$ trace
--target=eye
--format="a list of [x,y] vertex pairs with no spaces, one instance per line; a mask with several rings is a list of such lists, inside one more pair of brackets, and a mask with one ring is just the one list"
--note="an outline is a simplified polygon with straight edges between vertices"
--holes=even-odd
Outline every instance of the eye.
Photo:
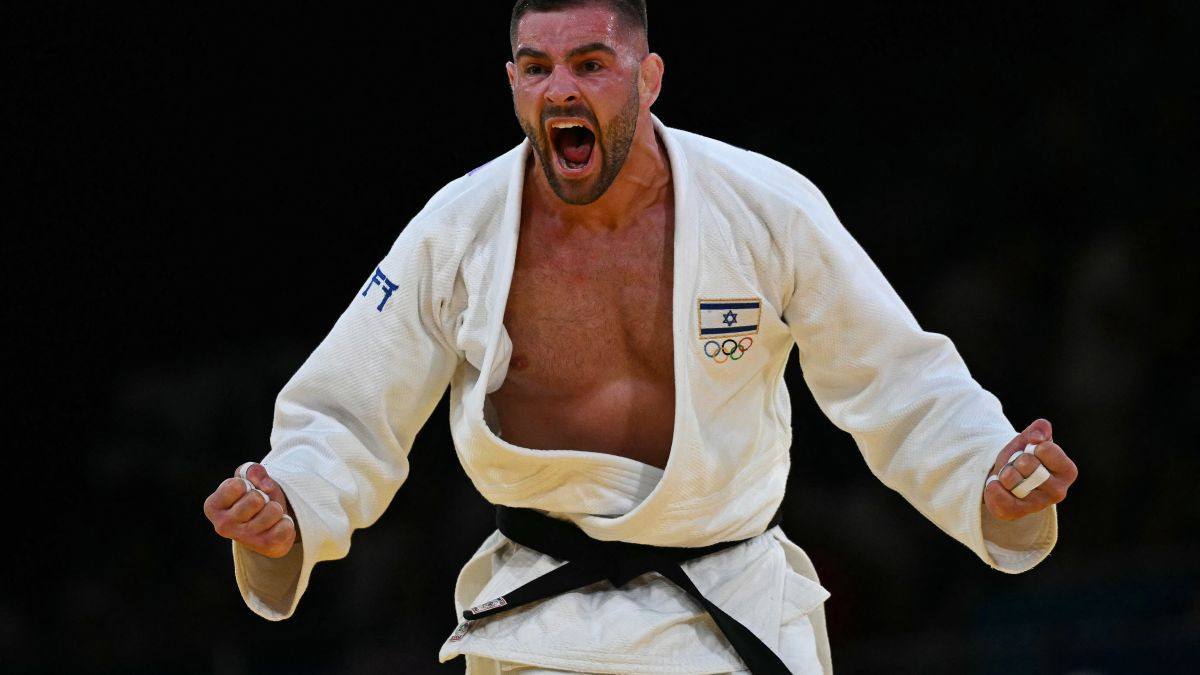
[[544,74],[546,71],[541,65],[537,64],[529,64],[524,67],[524,73],[527,75],[534,76]]
[[603,69],[603,65],[598,61],[585,61],[581,66],[581,70],[588,72],[597,72]]

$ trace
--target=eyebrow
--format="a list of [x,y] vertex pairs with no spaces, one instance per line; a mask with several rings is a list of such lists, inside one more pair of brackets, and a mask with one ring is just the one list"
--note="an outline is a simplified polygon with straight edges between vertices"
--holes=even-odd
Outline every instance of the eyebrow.
[[[570,59],[589,52],[604,52],[612,56],[616,56],[615,50],[606,44],[599,42],[593,42],[574,48],[567,53],[566,58]],[[518,60],[523,57],[527,57],[535,59],[548,59],[549,55],[545,52],[527,47],[523,47],[516,52],[515,57]]]

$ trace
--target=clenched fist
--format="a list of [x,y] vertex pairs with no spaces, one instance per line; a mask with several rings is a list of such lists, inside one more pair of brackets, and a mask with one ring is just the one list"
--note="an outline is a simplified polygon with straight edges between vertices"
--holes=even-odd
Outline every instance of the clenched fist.
[[[988,511],[999,520],[1011,521],[1036,512],[1064,500],[1068,489],[1077,478],[1078,470],[1074,463],[1052,439],[1052,427],[1046,419],[1038,419],[1001,450],[993,466],[991,475],[997,479],[985,482],[983,499]],[[1037,483],[1039,467],[1044,467],[1049,476],[1024,497],[1019,497],[1012,491],[1032,476]],[[1033,446],[1031,453],[1021,451],[1027,446]]]
[[266,469],[260,463],[243,464],[232,478],[224,480],[204,502],[204,513],[220,536],[239,542],[251,550],[271,558],[278,558],[287,554],[298,539],[298,530],[282,488],[270,478]]

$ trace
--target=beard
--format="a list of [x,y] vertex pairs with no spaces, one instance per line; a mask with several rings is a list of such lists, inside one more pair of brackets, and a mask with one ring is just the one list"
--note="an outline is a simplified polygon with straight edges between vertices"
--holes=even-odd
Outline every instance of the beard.
[[[527,119],[516,108],[516,116],[542,166],[546,179],[557,197],[567,204],[584,205],[592,203],[602,196],[615,180],[627,159],[637,128],[640,101],[637,86],[637,80],[633,77],[626,102],[616,116],[606,125],[601,125],[591,110],[581,104],[569,106],[548,106],[543,109],[539,123],[535,125]],[[556,153],[546,133],[546,120],[555,116],[576,117],[589,121],[595,132],[595,144],[601,151],[601,162],[598,172],[589,185],[564,180],[557,172]]]

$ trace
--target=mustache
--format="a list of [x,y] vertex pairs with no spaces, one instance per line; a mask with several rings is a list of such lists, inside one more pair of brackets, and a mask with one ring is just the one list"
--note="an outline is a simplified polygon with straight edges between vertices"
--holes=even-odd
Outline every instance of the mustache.
[[541,124],[543,128],[549,119],[555,117],[574,117],[583,119],[589,122],[594,130],[599,131],[599,125],[597,120],[591,110],[582,104],[576,104],[568,106],[548,106],[542,110],[541,119]]

